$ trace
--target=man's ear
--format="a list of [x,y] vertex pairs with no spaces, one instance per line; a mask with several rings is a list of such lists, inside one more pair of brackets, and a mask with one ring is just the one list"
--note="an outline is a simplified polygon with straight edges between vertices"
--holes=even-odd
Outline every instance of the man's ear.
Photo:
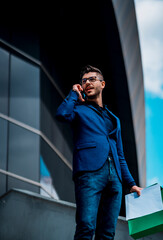
[[101,83],[102,85],[103,90],[105,87],[105,81],[102,81]]

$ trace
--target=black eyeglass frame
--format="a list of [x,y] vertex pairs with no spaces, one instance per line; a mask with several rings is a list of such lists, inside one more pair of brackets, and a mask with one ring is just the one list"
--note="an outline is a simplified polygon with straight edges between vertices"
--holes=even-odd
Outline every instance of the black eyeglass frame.
[[[81,79],[81,84],[85,84],[87,81],[88,79],[90,82],[94,82],[100,80],[98,81],[103,81],[105,80],[100,79],[96,76],[91,76],[93,77],[85,78]],[[84,83],[83,81],[84,79]]]

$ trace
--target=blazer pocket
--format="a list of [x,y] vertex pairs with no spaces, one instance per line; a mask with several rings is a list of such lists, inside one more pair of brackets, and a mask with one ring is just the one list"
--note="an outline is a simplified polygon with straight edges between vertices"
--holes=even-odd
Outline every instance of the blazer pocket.
[[95,148],[96,147],[96,143],[94,142],[86,142],[88,143],[83,143],[76,145],[76,149],[78,150],[88,148]]

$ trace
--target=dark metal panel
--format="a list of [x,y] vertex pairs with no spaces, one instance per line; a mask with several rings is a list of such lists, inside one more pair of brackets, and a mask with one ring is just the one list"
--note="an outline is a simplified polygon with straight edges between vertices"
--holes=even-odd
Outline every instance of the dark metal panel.
[[63,99],[57,91],[53,84],[52,83],[47,77],[43,71],[41,71],[40,85],[41,87],[40,92],[40,129],[41,131],[55,146],[67,159],[68,161],[72,163],[72,152],[73,146],[72,133],[69,124],[63,124],[56,120],[55,114],[58,107],[60,103]]
[[[114,0],[113,3],[116,18],[120,37],[123,55],[126,73],[129,92],[129,101],[131,105],[132,118],[132,122],[134,129],[134,136],[136,144],[136,152],[139,176],[139,180],[137,184],[139,184],[143,187],[147,186],[146,185],[146,165],[145,142],[145,114],[144,91],[144,85],[142,65],[141,54],[140,49],[139,36],[136,17],[134,1],[127,0],[122,4],[121,0]],[[133,159],[131,157],[129,160],[129,164],[131,167],[132,172],[134,172],[134,166],[132,163]]]
[[1,47],[0,50],[0,112],[4,114],[8,115],[8,97],[9,79],[9,53],[3,49]]
[[52,182],[53,186],[57,193],[59,197],[59,199],[71,202],[75,202],[75,200],[74,187],[72,179],[72,172],[66,165],[58,156],[49,146],[45,141],[41,139],[40,152],[42,158],[46,166],[50,173],[51,179],[52,177]]
[[[7,136],[8,128],[8,124],[6,120],[0,118],[0,168],[4,170],[8,169],[7,168]],[[0,174],[0,195],[4,194],[6,191],[6,176],[2,174]]]
[[11,117],[28,125],[35,128],[39,129],[40,117],[40,79],[39,68],[19,58],[12,55],[11,56],[10,80],[10,104],[9,113],[10,117]]

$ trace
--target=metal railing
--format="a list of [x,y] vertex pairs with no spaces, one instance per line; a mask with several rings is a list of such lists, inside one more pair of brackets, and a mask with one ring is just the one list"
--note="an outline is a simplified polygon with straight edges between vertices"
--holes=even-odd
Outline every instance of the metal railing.
[[3,175],[7,175],[9,176],[17,179],[31,184],[39,187],[43,189],[51,198],[55,199],[53,195],[48,191],[46,189],[42,184],[36,181],[31,180],[27,178],[21,176],[10,172],[8,171],[6,171],[2,169],[0,169],[0,173],[5,174]]
[[1,113],[0,114],[0,118],[4,119],[14,124],[30,131],[40,136],[53,150],[66,165],[72,172],[72,165],[66,158],[52,142],[39,130],[32,127],[15,119],[12,118]]

